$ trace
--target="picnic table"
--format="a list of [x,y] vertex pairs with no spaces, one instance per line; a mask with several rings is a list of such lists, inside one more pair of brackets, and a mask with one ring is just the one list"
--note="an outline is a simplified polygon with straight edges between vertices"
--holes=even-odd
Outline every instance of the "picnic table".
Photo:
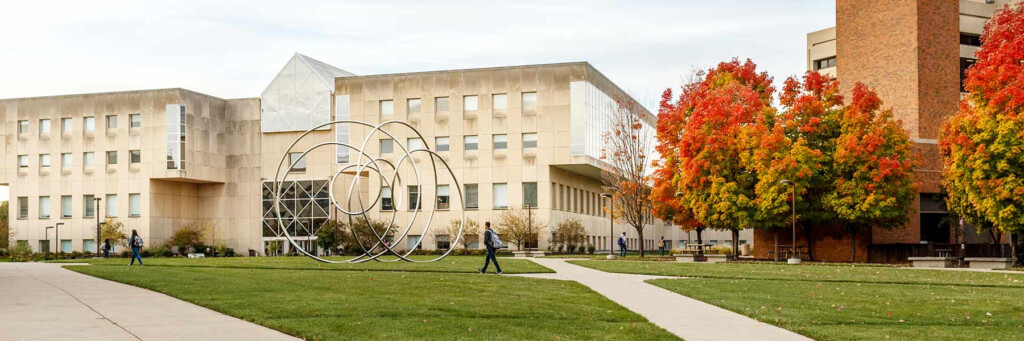
[[[794,249],[794,245],[778,245],[779,254],[785,258],[793,258],[794,252],[802,259],[802,255],[807,254],[806,249],[806,245],[797,245]],[[768,258],[773,259],[775,251],[773,248],[768,251]]]
[[685,244],[683,249],[680,252],[680,254],[691,255],[698,254],[707,250],[712,245],[708,244]]

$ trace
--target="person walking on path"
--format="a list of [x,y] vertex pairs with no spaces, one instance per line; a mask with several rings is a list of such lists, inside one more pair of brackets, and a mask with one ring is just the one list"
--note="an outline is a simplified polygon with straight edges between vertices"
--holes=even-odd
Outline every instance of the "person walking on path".
[[664,237],[663,235],[660,239],[658,246],[660,250],[660,255],[663,256],[665,255],[665,244]]
[[137,258],[141,267],[143,264],[140,253],[140,250],[143,246],[143,242],[142,238],[138,235],[136,230],[132,230],[132,234],[129,240],[129,245],[132,251],[131,257],[132,257],[129,267],[133,265]]
[[109,258],[109,253],[111,249],[110,239],[105,239],[103,244],[101,248],[103,252],[103,258]]
[[626,255],[627,250],[626,241],[626,234],[627,233],[623,232],[622,233],[618,239],[618,244],[620,248],[620,257],[625,257]]
[[487,253],[484,267],[478,271],[481,273],[485,273],[489,264],[493,261],[497,274],[503,274],[495,256],[496,249],[501,247],[502,243],[499,236],[493,231],[489,222],[485,222],[484,242]]

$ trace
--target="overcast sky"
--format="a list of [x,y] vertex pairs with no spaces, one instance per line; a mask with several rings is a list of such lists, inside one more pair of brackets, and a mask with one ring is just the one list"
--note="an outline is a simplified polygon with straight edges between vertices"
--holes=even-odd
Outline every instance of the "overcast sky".
[[19,1],[4,4],[0,16],[0,98],[180,87],[224,98],[257,97],[293,53],[299,52],[359,75],[575,61],[588,61],[617,84],[645,102],[655,100],[665,88],[678,88],[693,67],[706,68],[733,57],[751,58],[780,82],[787,76],[803,73],[806,66],[806,33],[834,25],[834,2],[821,0],[645,1],[373,1],[346,2],[249,0],[245,1]]

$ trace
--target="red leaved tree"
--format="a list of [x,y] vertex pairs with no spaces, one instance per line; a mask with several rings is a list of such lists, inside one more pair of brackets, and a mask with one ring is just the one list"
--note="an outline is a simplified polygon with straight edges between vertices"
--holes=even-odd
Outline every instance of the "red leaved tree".
[[969,94],[961,100],[958,113],[946,122],[939,141],[944,164],[943,182],[949,196],[947,203],[949,209],[980,228],[993,227],[1002,232],[1010,232],[1013,253],[1016,258],[1016,234],[1024,228],[1024,64],[1024,5],[1018,4],[1001,8],[986,25],[982,40],[982,47],[976,54],[978,61],[966,72],[965,89]]

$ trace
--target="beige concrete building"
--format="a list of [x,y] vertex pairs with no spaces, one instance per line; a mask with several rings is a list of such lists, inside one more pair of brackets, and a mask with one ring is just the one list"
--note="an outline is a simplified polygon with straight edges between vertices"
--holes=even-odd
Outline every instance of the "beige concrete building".
[[[226,100],[181,89],[155,90],[0,100],[0,114],[6,127],[5,167],[0,182],[10,186],[13,240],[26,242],[36,250],[93,250],[98,216],[118,219],[129,229],[137,229],[149,246],[164,242],[181,224],[198,223],[214,227],[216,244],[263,253],[267,241],[283,239],[283,227],[305,248],[313,250],[316,230],[338,212],[329,205],[331,191],[343,203],[356,173],[352,165],[360,161],[358,151],[334,143],[360,147],[368,154],[398,165],[407,150],[427,146],[447,162],[460,186],[439,162],[436,182],[430,154],[414,153],[397,170],[401,180],[386,187],[374,170],[363,168],[356,193],[367,203],[376,202],[367,212],[373,218],[396,216],[396,224],[404,227],[415,216],[408,238],[396,243],[397,248],[447,248],[454,237],[424,231],[427,216],[433,211],[433,230],[464,214],[471,220],[496,222],[505,209],[525,206],[550,228],[540,231],[539,248],[548,247],[551,227],[568,218],[579,219],[587,230],[587,241],[603,251],[625,230],[631,250],[641,246],[634,228],[617,223],[611,232],[600,180],[602,144],[617,100],[635,101],[587,62],[363,76],[353,74],[296,53],[259,98]],[[696,238],[655,219],[644,230],[648,250],[663,236],[671,247]],[[282,186],[282,220],[277,218],[273,205],[274,178],[283,159],[295,165]],[[399,123],[386,126],[393,137],[356,124],[327,124],[348,119],[375,124],[390,120],[406,121],[423,135],[421,139]],[[729,244],[729,233],[704,232],[705,241]],[[54,235],[45,228],[62,222],[58,245],[51,245]],[[647,112],[646,128],[653,133],[655,117]],[[750,231],[743,232],[741,242],[751,242]],[[420,170],[420,183],[415,182],[414,165]],[[338,182],[330,189],[329,182],[339,172]],[[467,209],[461,210],[460,189]],[[101,199],[98,213],[93,199]]]

